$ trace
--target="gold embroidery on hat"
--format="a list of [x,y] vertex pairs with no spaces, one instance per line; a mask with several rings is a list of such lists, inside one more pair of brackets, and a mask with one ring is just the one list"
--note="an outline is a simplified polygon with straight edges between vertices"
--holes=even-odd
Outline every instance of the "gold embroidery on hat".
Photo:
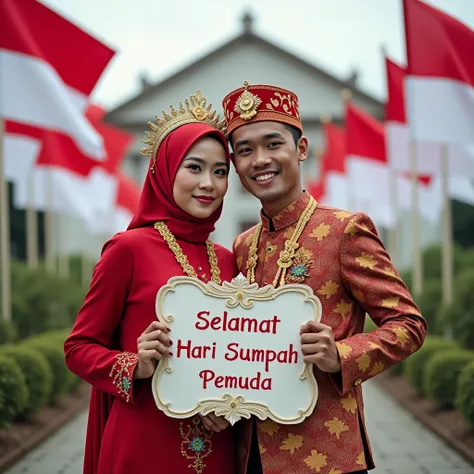
[[251,120],[257,113],[257,108],[261,105],[262,101],[257,95],[253,94],[247,90],[248,84],[245,80],[244,85],[245,90],[237,100],[235,106],[234,111],[240,114],[240,118],[244,120]]

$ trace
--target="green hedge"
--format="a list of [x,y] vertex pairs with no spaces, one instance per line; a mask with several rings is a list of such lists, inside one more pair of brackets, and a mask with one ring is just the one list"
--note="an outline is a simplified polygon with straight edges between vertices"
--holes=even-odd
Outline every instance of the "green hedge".
[[19,345],[21,346],[38,351],[47,359],[52,371],[52,389],[49,398],[49,403],[54,404],[59,396],[69,392],[72,385],[73,374],[68,369],[65,363],[63,347],[56,339],[45,334],[24,341]]
[[467,364],[474,361],[474,352],[460,349],[455,350],[447,348],[433,355],[427,362],[423,382],[423,392],[440,408],[454,408],[457,394],[459,375]]
[[19,415],[27,416],[36,413],[48,401],[52,391],[52,385],[53,375],[52,370],[46,358],[39,352],[33,349],[13,345],[0,347],[0,354],[11,358],[17,363],[24,375],[29,392],[28,401],[24,409]]
[[14,421],[16,417],[23,413],[28,403],[29,393],[25,377],[15,360],[4,355],[0,355],[0,427],[8,427]]
[[458,379],[456,403],[456,408],[470,425],[474,427],[474,362],[470,362],[464,366]]
[[431,357],[442,351],[459,349],[458,345],[452,341],[446,340],[436,336],[427,336],[424,343],[420,349],[404,361],[403,368],[403,373],[407,379],[408,383],[420,394],[427,395],[424,391],[424,373],[426,369],[426,366]]

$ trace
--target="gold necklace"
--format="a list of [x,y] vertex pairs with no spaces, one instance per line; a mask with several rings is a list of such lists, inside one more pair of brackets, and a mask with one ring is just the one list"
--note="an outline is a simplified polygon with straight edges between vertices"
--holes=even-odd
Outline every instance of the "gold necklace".
[[[294,256],[299,246],[298,241],[300,237],[316,208],[317,204],[316,200],[310,196],[310,200],[300,216],[290,239],[286,240],[284,250],[281,251],[277,262],[278,268],[272,285],[276,288],[285,284],[285,280],[287,269],[291,267]],[[255,283],[255,272],[258,262],[258,245],[263,224],[259,223],[256,230],[253,235],[247,262],[247,278],[250,283]]]
[[[178,263],[179,263],[183,270],[189,277],[198,278],[198,276],[196,272],[189,262],[186,256],[166,224],[160,221],[161,222],[155,222],[154,227],[161,235],[174,255]],[[212,242],[208,239],[206,242],[206,247],[211,273],[211,277],[212,281],[219,285],[221,284],[220,271],[217,256]]]

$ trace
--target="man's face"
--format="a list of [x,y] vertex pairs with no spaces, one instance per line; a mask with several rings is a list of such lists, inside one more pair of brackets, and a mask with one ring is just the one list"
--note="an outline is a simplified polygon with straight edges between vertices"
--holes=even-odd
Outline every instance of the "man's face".
[[307,158],[308,144],[306,137],[301,137],[296,145],[291,133],[282,123],[267,121],[245,125],[240,127],[232,133],[232,140],[235,158],[234,159],[236,170],[244,187],[264,204],[276,203],[280,201],[288,204],[297,198],[301,192],[300,162]]

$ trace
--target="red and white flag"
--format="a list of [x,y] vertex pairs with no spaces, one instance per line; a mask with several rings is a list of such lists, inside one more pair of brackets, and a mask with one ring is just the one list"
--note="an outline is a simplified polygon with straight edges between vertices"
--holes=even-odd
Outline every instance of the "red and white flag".
[[352,207],[350,189],[347,175],[345,162],[346,158],[346,135],[345,130],[330,122],[325,124],[323,128],[326,151],[324,157],[325,183],[326,194],[325,195],[327,204],[332,207],[348,210]]
[[384,129],[382,124],[365,111],[348,102],[346,106],[346,167],[353,205],[351,210],[358,210],[368,213],[377,224],[388,229],[395,225],[396,219],[390,192],[391,187],[390,172],[386,155]]
[[[410,158],[410,140],[414,149],[417,172],[422,175],[440,175],[442,170],[441,161],[441,148],[439,143],[422,142],[411,139],[406,114],[406,106],[405,84],[406,68],[385,57],[386,69],[386,75],[388,96],[385,110],[386,120],[385,124],[387,144],[387,154],[390,165],[395,169],[404,172],[411,173],[412,169]],[[468,147],[453,144],[447,145],[449,174],[451,177],[474,178],[474,155]]]
[[97,159],[104,159],[102,140],[84,116],[88,97],[102,73],[114,54],[112,50],[36,0],[3,0],[0,4],[0,62],[2,73],[2,79],[0,83],[0,115],[3,119],[62,133],[72,138],[78,147],[86,154]]
[[419,142],[454,143],[474,146],[474,31],[464,24],[443,12],[419,0],[403,0],[407,58],[406,90],[407,94],[407,112],[411,138]]
[[24,173],[24,179],[16,181],[15,204],[19,207],[33,206],[37,210],[49,209],[59,213],[72,213],[83,219],[91,230],[109,213],[115,208],[118,185],[117,173],[121,162],[133,141],[132,135],[102,122],[105,110],[92,104],[87,110],[85,116],[91,125],[102,138],[106,154],[106,161],[98,162],[81,152],[71,139],[64,135],[18,124],[9,124],[7,130],[26,136],[40,138],[42,145],[41,150],[30,173]]

